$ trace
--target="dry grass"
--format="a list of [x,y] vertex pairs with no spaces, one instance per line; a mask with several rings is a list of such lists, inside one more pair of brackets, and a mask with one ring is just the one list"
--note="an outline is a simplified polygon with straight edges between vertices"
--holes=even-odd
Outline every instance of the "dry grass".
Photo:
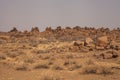
[[50,72],[46,73],[44,73],[40,80],[63,80],[65,79],[60,76],[54,73]]
[[15,70],[21,71],[25,71],[29,70],[28,65],[26,64],[20,64],[15,66]]
[[34,69],[48,69],[49,67],[48,63],[38,63],[34,65]]
[[111,68],[103,66],[91,65],[87,65],[89,66],[83,67],[81,72],[84,74],[104,74],[102,75],[112,74],[113,73]]
[[64,67],[62,65],[54,64],[52,67],[52,69],[57,70],[64,70]]
[[0,60],[5,60],[6,59],[6,55],[2,53],[1,55],[0,53]]
[[63,65],[67,68],[67,69],[71,71],[81,68],[82,65],[81,64],[76,62],[75,60],[71,60],[67,59],[67,61],[66,59]]
[[88,62],[84,65],[82,67],[80,73],[83,74],[99,74],[104,75],[113,74],[113,71],[111,67],[109,66],[103,65],[101,64],[99,65],[94,62],[90,60],[88,60]]
[[77,69],[81,68],[81,65],[79,64],[73,64],[69,66],[68,65],[68,70],[72,71]]

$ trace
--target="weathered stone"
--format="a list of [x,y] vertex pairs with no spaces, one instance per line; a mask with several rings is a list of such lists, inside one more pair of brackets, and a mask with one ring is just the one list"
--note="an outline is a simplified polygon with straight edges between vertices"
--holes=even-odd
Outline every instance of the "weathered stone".
[[16,32],[14,33],[18,32],[18,31],[16,27],[12,27],[14,28],[8,32]]
[[38,27],[34,27],[36,28],[32,28],[31,32],[39,32],[39,31]]
[[97,40],[97,45],[100,46],[105,46],[103,47],[107,46],[108,42],[109,44],[108,37],[109,36],[101,36],[103,37],[99,37]]
[[96,57],[102,59],[100,58],[105,59],[110,59],[119,57],[119,55],[117,51],[109,50],[110,51],[105,51],[101,53],[96,53],[95,55]]
[[80,41],[75,41],[74,44],[74,46],[83,46],[84,44],[84,42]]

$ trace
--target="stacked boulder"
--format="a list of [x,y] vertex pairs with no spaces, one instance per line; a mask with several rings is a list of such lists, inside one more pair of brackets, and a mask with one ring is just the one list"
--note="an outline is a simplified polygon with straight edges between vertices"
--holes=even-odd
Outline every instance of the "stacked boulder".
[[37,27],[35,27],[31,29],[31,33],[34,34],[38,34],[39,32],[39,28]]
[[102,37],[98,37],[96,41],[96,45],[95,43],[96,47],[96,49],[100,50],[104,50],[108,45],[109,44],[109,40],[108,36],[100,36]]
[[117,51],[113,50],[108,50],[106,51],[102,51],[104,52],[94,54],[95,57],[99,59],[111,59],[119,57],[119,53]]
[[18,31],[16,27],[12,27],[14,28],[8,32],[12,33],[17,33]]

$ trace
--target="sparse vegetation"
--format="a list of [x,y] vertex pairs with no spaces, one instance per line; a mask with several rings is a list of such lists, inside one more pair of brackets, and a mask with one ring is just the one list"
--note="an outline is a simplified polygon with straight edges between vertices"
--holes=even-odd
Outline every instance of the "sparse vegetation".
[[56,65],[56,64],[52,66],[52,69],[57,70],[64,70],[64,67],[61,65]]
[[18,64],[20,65],[16,65],[15,68],[16,70],[21,71],[25,71],[29,70],[28,65],[26,64]]
[[83,67],[82,66],[82,70],[81,73],[84,74],[99,74],[104,75],[113,74],[112,70],[113,69],[105,66],[93,65],[87,65]]
[[51,74],[46,74],[40,79],[43,80],[65,80],[59,76],[55,74],[53,74],[49,73]]
[[48,69],[49,67],[50,66],[46,63],[37,63],[34,67],[34,69]]
[[[26,78],[24,79],[31,79],[35,78],[37,80],[80,80],[78,79],[85,80],[93,80],[93,78],[98,79],[98,77],[104,80],[119,80],[120,78],[119,76],[120,72],[120,60],[119,62],[120,56],[120,36],[120,32],[118,29],[110,30],[106,28],[97,28],[99,29],[85,27],[85,28],[78,26],[71,28],[69,27],[63,28],[59,25],[56,29],[52,29],[51,27],[46,28],[46,30],[42,32],[39,31],[38,27],[35,27],[31,29],[31,31],[20,32],[17,28],[13,28],[11,31],[7,32],[0,32],[0,69],[1,73],[0,77],[3,75],[8,76],[15,77],[11,75],[15,75],[19,74],[21,75],[17,77],[25,76]],[[9,79],[4,79],[0,78],[3,80],[7,80]],[[61,76],[65,77],[66,78],[61,78]],[[101,75],[105,75],[107,77],[105,77]],[[5,71],[5,74],[2,73]],[[46,73],[48,74],[43,74]],[[118,78],[113,78],[116,77]]]

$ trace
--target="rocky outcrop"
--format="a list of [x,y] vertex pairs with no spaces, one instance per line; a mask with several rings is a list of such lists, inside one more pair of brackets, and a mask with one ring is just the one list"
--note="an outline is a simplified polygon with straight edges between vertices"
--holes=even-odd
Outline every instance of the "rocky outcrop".
[[51,27],[48,27],[44,30],[47,31],[51,31],[49,32],[53,31]]
[[31,32],[39,32],[39,28],[37,27],[33,27],[35,28],[32,28]]
[[12,27],[14,28],[8,32],[13,33],[14,31],[14,33],[18,32],[17,28],[16,27]]
[[105,51],[100,53],[97,53],[93,56],[95,56],[100,59],[111,59],[119,57],[119,53],[117,51],[113,50],[107,50],[109,51]]
[[97,45],[100,46],[104,47],[107,46],[108,42],[109,44],[108,36],[100,36],[102,37],[98,37],[97,40]]
[[39,33],[39,28],[37,27],[33,27],[35,28],[32,28],[30,33],[35,34]]
[[85,39],[85,43],[86,45],[84,46],[91,46],[93,44],[93,40],[89,37],[88,37],[86,38]]

